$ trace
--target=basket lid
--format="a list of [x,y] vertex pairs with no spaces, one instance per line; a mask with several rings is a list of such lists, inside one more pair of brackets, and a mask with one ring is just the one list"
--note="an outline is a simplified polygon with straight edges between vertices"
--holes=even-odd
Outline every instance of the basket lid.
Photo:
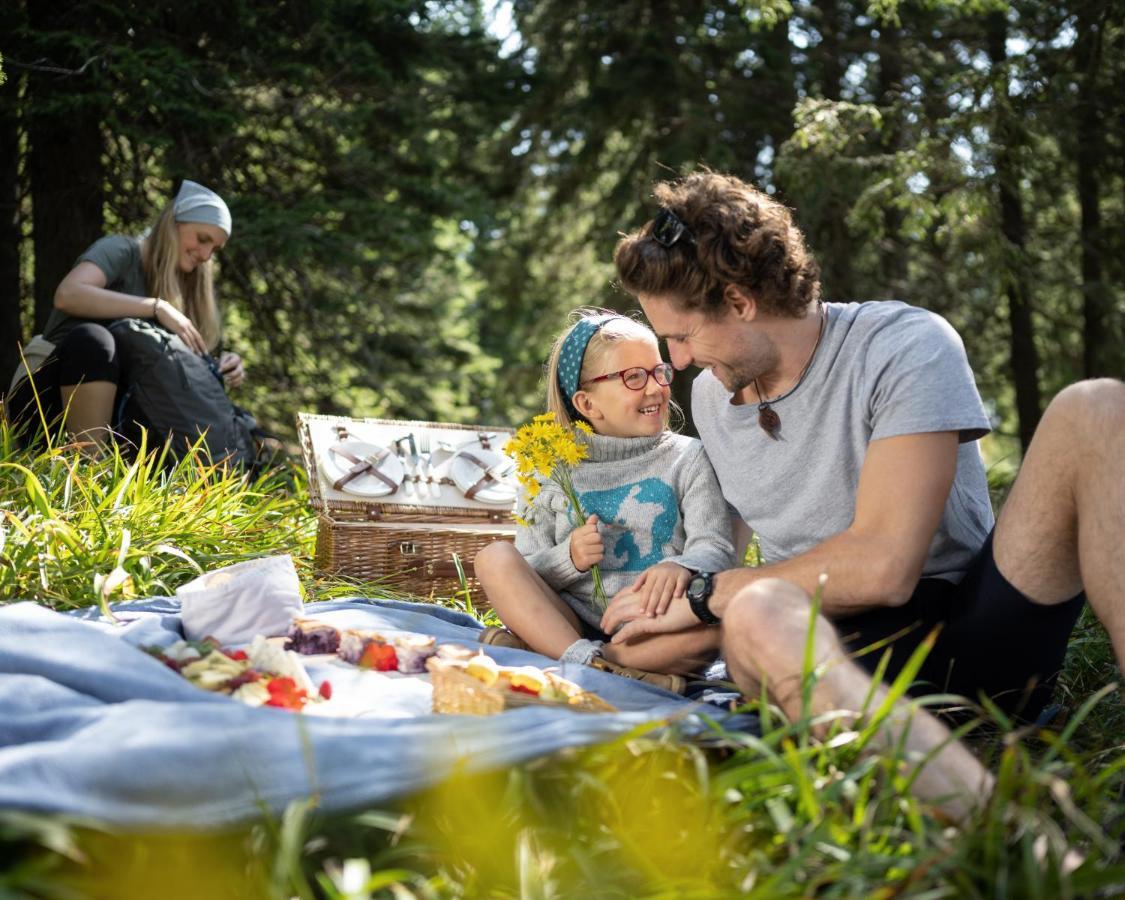
[[[471,521],[513,522],[517,494],[514,472],[502,450],[515,431],[501,426],[478,426],[411,420],[346,417],[298,413],[297,422],[303,460],[309,479],[310,501],[314,509],[345,521]],[[358,465],[363,479],[351,474]]]

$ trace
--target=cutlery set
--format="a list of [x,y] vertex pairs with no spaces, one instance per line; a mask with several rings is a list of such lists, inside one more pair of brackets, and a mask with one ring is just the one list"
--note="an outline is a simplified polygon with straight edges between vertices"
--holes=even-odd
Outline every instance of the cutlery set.
[[445,475],[438,475],[432,459],[431,442],[429,434],[423,433],[415,441],[415,436],[412,432],[403,437],[392,441],[396,454],[402,462],[406,474],[403,480],[404,491],[407,495],[439,497],[442,484],[456,484]]
[[[481,482],[501,482],[515,473],[515,463],[506,457],[499,463],[488,465],[470,452],[468,448],[487,447],[489,441],[497,437],[496,432],[483,432],[466,441],[455,444],[442,440],[436,442],[436,451],[431,448],[431,436],[424,432],[416,439],[412,432],[391,442],[396,453],[402,461],[407,474],[404,480],[404,490],[408,495],[426,492],[432,497],[440,496],[440,485],[445,484],[456,486],[456,482],[448,475],[449,466],[458,458],[465,459],[481,469]],[[434,462],[435,453],[443,454],[439,462]]]

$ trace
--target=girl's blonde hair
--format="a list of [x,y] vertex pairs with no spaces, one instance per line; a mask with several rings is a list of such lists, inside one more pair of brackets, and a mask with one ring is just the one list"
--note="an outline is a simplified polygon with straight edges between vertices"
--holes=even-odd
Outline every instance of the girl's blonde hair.
[[142,263],[147,289],[152,296],[163,298],[189,317],[200,333],[209,350],[214,351],[219,344],[220,334],[220,323],[213,287],[213,265],[210,259],[201,263],[190,273],[183,273],[179,266],[180,247],[173,203],[169,203],[142,242]]
[[[607,359],[616,344],[630,340],[643,340],[657,344],[656,336],[648,326],[633,318],[618,313],[609,313],[614,315],[591,336],[585,350],[582,367],[579,377],[579,384],[602,373]],[[568,427],[574,424],[559,381],[559,362],[563,346],[567,338],[581,320],[607,315],[606,309],[581,308],[571,313],[572,323],[555,339],[547,363],[547,407],[561,424]],[[665,426],[668,426],[668,414],[675,405],[670,400],[665,413]]]

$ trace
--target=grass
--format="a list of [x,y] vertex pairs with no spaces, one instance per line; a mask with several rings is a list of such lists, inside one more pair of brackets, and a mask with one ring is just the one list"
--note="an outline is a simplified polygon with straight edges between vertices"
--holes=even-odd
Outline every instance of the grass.
[[[1105,632],[1086,616],[1076,632],[1060,692],[1068,713],[1057,731],[1017,732],[997,724],[968,736],[998,776],[996,793],[969,822],[956,826],[909,793],[910,767],[900,752],[864,753],[877,728],[878,709],[852,729],[834,728],[827,740],[816,740],[809,715],[788,723],[778,710],[755,703],[765,725],[761,738],[714,725],[701,736],[672,729],[638,732],[621,740],[488,773],[461,774],[391,807],[326,816],[309,803],[294,803],[283,815],[219,833],[130,834],[53,816],[0,813],[0,897],[198,897],[720,897],[740,893],[760,897],[1066,897],[1111,896],[1125,891],[1125,754],[1121,745],[1125,708],[1120,692],[1104,686],[1115,669]],[[386,587],[317,577],[311,566],[315,525],[300,471],[278,471],[249,482],[208,465],[197,455],[167,467],[152,453],[90,461],[65,444],[37,454],[18,450],[0,424],[0,603],[28,597],[60,610],[170,592],[200,571],[257,555],[292,553],[309,600],[359,593],[386,597]],[[472,611],[472,596],[464,589],[447,603]]]

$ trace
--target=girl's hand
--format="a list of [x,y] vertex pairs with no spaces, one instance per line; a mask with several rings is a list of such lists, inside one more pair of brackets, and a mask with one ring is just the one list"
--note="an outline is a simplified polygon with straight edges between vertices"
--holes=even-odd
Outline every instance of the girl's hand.
[[236,352],[224,351],[221,355],[219,361],[219,372],[223,375],[225,383],[228,389],[238,388],[243,382],[245,376],[241,357]]
[[650,617],[664,614],[674,597],[683,597],[692,573],[683,566],[670,562],[663,562],[649,568],[638,577],[628,590],[640,594],[643,614]]
[[596,515],[591,515],[584,524],[572,532],[570,538],[570,555],[576,569],[581,572],[586,572],[604,558],[604,544],[602,538],[597,529],[598,520]]
[[166,300],[161,299],[155,304],[154,318],[156,322],[174,334],[179,336],[190,349],[197,353],[202,354],[206,352],[205,342],[191,319]]
[[638,593],[631,592],[627,588],[615,595],[601,621],[601,631],[611,635],[613,644],[625,643],[648,635],[680,632],[699,627],[699,620],[691,610],[685,597],[674,597],[665,613],[655,616],[646,616],[641,612],[642,602]]

